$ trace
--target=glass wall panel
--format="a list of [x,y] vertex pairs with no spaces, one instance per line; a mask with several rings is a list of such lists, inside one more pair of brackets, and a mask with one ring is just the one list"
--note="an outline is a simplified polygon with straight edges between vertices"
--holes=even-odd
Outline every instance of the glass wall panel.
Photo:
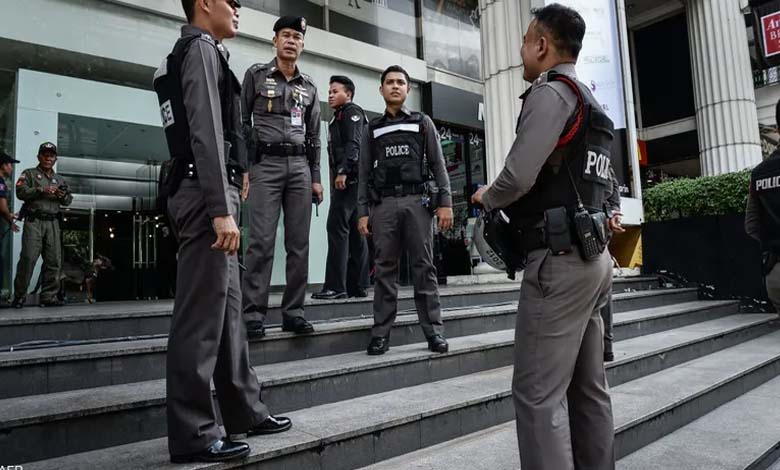
[[477,79],[481,79],[481,46],[479,13],[477,0],[423,0],[423,23],[425,54],[425,60],[431,66],[447,70],[465,76]]
[[417,26],[415,0],[375,0],[371,2],[363,0],[332,0],[328,2],[330,31],[357,40],[402,53],[410,56],[419,57],[418,42],[419,32]]
[[58,141],[60,155],[56,170],[65,177],[74,195],[73,204],[67,208],[63,223],[63,270],[66,276],[66,295],[69,301],[79,301],[84,294],[79,288],[78,281],[86,270],[99,270],[95,297],[99,301],[162,298],[172,297],[174,277],[167,267],[175,266],[175,249],[164,219],[156,210],[157,180],[160,163],[169,157],[162,128],[137,124],[65,114],[58,114]]
[[[0,70],[0,150],[13,156],[13,120],[15,105],[15,88],[16,74],[11,71]],[[11,241],[12,237],[8,231],[9,227],[5,220],[0,220],[0,298],[7,298],[12,281],[10,277],[11,271]],[[14,186],[12,177],[4,181],[8,187],[9,207],[13,207],[11,204]]]
[[274,15],[279,16],[291,15],[292,16],[304,16],[309,26],[322,29],[324,26],[323,15],[323,10],[324,0],[243,0],[242,5],[246,8],[254,9]]

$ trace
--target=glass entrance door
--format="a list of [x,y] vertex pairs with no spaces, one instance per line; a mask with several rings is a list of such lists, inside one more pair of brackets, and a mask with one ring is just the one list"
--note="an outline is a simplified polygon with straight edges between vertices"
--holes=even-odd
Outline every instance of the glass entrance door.
[[478,186],[486,184],[484,135],[480,132],[472,131],[444,126],[440,126],[439,130],[442,148],[450,180],[453,201],[454,223],[452,229],[437,236],[438,268],[440,277],[447,276],[471,275],[471,258],[467,249],[467,229],[469,219],[475,217],[475,211],[470,201],[471,196],[476,190]]

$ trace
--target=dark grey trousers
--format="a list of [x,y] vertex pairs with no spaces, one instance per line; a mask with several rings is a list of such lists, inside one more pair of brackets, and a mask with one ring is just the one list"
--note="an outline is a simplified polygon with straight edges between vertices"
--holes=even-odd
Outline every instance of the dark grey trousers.
[[265,321],[267,312],[277,230],[280,213],[284,210],[284,235],[286,254],[286,283],[281,306],[282,315],[286,317],[303,317],[308,275],[309,236],[312,206],[312,191],[311,174],[307,160],[304,156],[290,157],[264,156],[260,163],[253,164],[250,173],[249,216],[249,239],[245,258],[247,270],[243,277],[243,309],[245,321]]
[[602,308],[600,312],[604,326],[604,351],[605,359],[609,354],[610,356],[614,353],[613,348],[614,337],[613,332],[613,310],[612,293],[609,292],[607,304]]
[[775,308],[776,312],[780,314],[780,263],[778,263],[766,276],[765,282],[769,300]]
[[584,262],[576,250],[568,255],[554,256],[546,249],[530,252],[522,283],[516,326],[513,389],[520,457],[524,467],[536,470],[571,470],[580,469],[611,470],[615,468],[613,415],[603,359],[604,333],[600,310],[606,305],[612,284],[612,264],[608,251],[594,262]]
[[345,190],[337,190],[332,187],[331,194],[331,199],[327,222],[328,244],[328,250],[325,279],[323,289],[354,294],[357,290],[367,288],[369,284],[368,261],[368,252],[366,240],[359,233],[357,229],[357,184],[349,184]]
[[[216,418],[210,383],[213,378],[223,423],[228,434],[240,434],[265,420],[269,415],[268,409],[260,400],[260,385],[250,364],[245,327],[241,317],[241,297],[237,257],[210,249],[216,238],[211,222],[207,216],[205,201],[197,181],[185,180],[178,191],[168,202],[171,225],[179,241],[176,294],[167,351],[167,406],[169,450],[172,456],[202,451],[222,436]],[[230,193],[235,215],[239,213],[239,195],[237,190],[231,188]]]
[[421,195],[400,197],[385,197],[381,203],[372,208],[370,222],[375,249],[375,281],[373,309],[374,313],[374,325],[372,329],[372,336],[377,337],[388,336],[397,315],[398,269],[403,247],[408,252],[413,277],[414,299],[420,323],[426,338],[443,332],[436,270],[433,260],[433,232],[432,217],[427,208],[423,207]]

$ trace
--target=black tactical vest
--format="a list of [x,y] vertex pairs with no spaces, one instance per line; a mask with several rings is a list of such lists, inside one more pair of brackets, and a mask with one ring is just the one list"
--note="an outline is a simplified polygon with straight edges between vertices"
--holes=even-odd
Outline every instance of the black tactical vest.
[[335,114],[329,125],[329,135],[328,148],[331,168],[335,168],[342,164],[346,156],[345,126],[352,125],[346,116],[346,112],[352,108],[356,108],[362,117],[362,120],[365,124],[366,118],[365,113],[361,107],[351,102],[345,105],[338,111]]
[[780,151],[775,151],[769,158],[754,168],[751,174],[751,192],[759,201],[760,224],[761,228],[760,235],[762,250],[780,253]]
[[[185,162],[194,161],[190,140],[190,131],[184,104],[181,71],[183,61],[189,47],[193,41],[207,35],[191,35],[180,38],[155,75],[153,84],[158,97],[162,121],[171,158],[175,158]],[[223,131],[225,139],[225,160],[241,164],[245,159],[238,154],[245,149],[242,139],[237,139],[241,129],[236,129],[236,124],[233,114],[235,110],[235,96],[240,95],[241,85],[230,69],[227,61],[219,51],[216,43],[207,37],[209,43],[213,45],[220,60],[222,71],[219,84]]]
[[425,152],[425,141],[424,114],[412,111],[411,115],[402,120],[389,122],[382,116],[371,121],[369,128],[371,143],[371,154],[373,170],[372,175],[373,187],[378,190],[388,189],[400,185],[414,185],[421,184],[430,179],[427,167],[427,160]]
[[555,152],[562,152],[562,160],[559,165],[554,166],[549,159],[542,168],[532,189],[524,196],[504,210],[509,217],[513,226],[524,227],[534,224],[543,219],[544,210],[564,206],[572,215],[577,205],[577,195],[574,188],[575,183],[584,206],[592,213],[605,211],[605,193],[607,186],[611,185],[610,174],[610,152],[614,137],[614,125],[586,86],[564,75],[549,71],[548,82],[559,81],[567,84],[577,94],[579,103],[575,115],[571,118]]

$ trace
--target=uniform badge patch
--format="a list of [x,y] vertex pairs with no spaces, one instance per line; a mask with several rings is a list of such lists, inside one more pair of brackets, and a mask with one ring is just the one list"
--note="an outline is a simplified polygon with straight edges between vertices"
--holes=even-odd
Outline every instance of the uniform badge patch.
[[351,117],[351,119],[353,122],[357,122],[361,120],[361,117],[359,115],[355,115]]
[[160,107],[161,117],[164,130],[166,129],[175,123],[172,107],[171,101],[167,99]]

